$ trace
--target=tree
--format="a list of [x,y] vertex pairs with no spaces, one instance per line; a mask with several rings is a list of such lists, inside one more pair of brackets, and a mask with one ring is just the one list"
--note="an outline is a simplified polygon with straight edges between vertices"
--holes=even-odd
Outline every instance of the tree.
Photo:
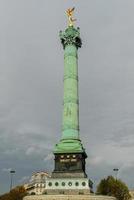
[[129,200],[131,197],[129,193],[129,192],[128,188],[126,184],[120,180],[113,178],[115,177],[109,176],[105,179],[102,179],[97,187],[97,194],[107,195],[109,196],[113,196],[117,198],[119,200]]
[[10,192],[5,194],[1,196],[0,195],[0,200],[22,200],[24,196],[26,196],[27,193],[26,192],[25,188],[22,186],[18,186],[16,187],[10,191]]

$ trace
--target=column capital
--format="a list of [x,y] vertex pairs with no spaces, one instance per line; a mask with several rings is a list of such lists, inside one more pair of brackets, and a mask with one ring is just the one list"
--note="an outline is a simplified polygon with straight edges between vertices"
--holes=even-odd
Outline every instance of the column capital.
[[80,28],[77,28],[77,29],[72,26],[68,27],[65,31],[62,32],[61,30],[59,34],[60,38],[62,44],[64,49],[65,49],[66,45],[74,45],[78,48],[81,47],[82,43],[80,36]]

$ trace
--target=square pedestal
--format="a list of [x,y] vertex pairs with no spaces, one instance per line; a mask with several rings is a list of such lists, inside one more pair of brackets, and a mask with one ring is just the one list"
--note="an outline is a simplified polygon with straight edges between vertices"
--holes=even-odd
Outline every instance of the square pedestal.
[[81,194],[82,195],[86,194],[90,194],[90,191],[89,182],[88,178],[49,178],[48,180],[47,178],[46,185],[45,194],[56,194],[54,195],[58,194],[73,195],[71,194],[76,195],[77,193],[77,195]]

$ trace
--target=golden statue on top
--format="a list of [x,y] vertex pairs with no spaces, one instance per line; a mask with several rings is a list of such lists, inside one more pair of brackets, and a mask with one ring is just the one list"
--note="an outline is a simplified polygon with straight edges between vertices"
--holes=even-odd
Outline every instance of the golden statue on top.
[[72,8],[70,8],[66,11],[67,17],[68,15],[68,20],[69,26],[73,26],[74,22],[75,21],[77,20],[72,18],[72,17],[75,7]]

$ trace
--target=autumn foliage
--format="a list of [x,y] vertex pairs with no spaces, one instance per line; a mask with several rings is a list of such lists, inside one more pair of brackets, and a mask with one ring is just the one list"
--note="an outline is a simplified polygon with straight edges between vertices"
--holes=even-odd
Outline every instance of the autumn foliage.
[[115,177],[109,176],[105,179],[102,179],[99,184],[97,188],[97,194],[106,195],[116,197],[117,200],[129,200],[131,197],[129,193],[128,187],[127,187],[125,183],[124,183],[120,180],[113,178]]
[[23,186],[17,186],[17,187],[13,189],[8,193],[4,194],[5,195],[0,196],[0,200],[22,200],[25,195],[26,197],[26,192]]

